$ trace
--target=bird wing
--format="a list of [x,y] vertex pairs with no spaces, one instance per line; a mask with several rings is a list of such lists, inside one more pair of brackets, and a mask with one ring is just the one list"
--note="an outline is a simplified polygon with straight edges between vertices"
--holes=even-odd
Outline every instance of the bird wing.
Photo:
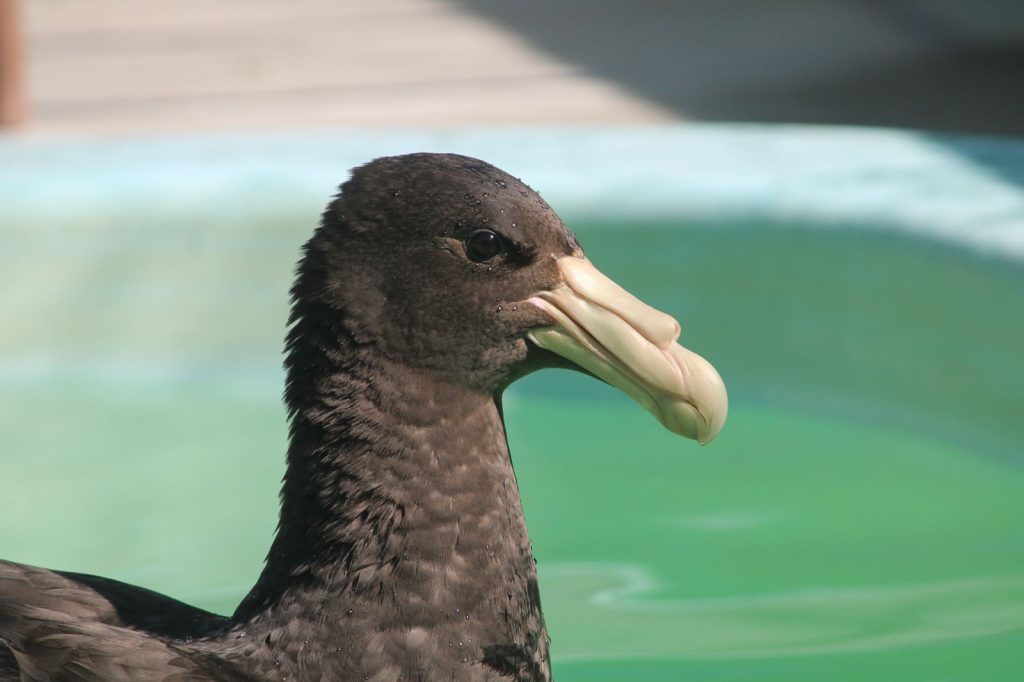
[[0,560],[0,679],[81,681],[106,680],[175,681],[244,679],[219,660],[191,649],[178,640],[205,636],[224,629],[226,619],[151,591],[107,579],[71,573],[62,573]]

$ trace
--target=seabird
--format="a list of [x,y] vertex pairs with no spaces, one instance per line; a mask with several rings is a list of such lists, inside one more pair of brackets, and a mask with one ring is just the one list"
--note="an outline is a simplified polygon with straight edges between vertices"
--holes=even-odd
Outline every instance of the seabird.
[[540,196],[521,181],[484,162],[453,154],[415,154],[378,159],[356,169],[328,206],[298,265],[286,344],[286,401],[291,428],[278,529],[259,580],[230,617],[220,616],[139,587],[88,575],[0,562],[0,680],[118,680],[550,680],[549,640],[542,615],[535,565],[505,434],[500,396],[511,382],[539,368],[575,367],[624,391],[673,432],[706,443],[715,437],[726,419],[727,397],[720,377],[707,361],[676,343],[681,329],[675,319],[644,304],[599,272],[584,255],[575,237]]

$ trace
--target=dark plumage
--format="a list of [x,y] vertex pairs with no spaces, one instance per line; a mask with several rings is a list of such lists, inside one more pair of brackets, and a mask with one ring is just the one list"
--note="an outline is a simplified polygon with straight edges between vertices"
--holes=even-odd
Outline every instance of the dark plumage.
[[380,159],[357,169],[327,209],[298,266],[287,344],[285,399],[290,417],[290,438],[278,530],[261,577],[230,618],[214,615],[149,591],[101,578],[0,562],[0,679],[38,680],[549,680],[548,639],[542,618],[534,562],[504,432],[500,396],[507,384],[536,368],[572,364],[527,339],[531,330],[553,325],[551,315],[528,300],[563,283],[559,258],[581,254],[575,239],[548,205],[522,182],[485,163],[456,155],[421,154]]

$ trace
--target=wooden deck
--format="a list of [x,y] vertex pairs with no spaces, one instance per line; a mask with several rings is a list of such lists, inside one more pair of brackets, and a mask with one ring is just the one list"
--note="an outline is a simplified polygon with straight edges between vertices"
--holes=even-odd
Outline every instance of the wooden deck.
[[435,127],[507,124],[641,124],[686,120],[833,123],[1024,135],[1024,18],[1019,3],[993,0],[965,3],[910,0],[751,0],[666,2],[659,0],[27,0],[0,0],[23,3],[28,123],[21,129],[28,134],[131,134],[161,131],[405,125]]
[[185,0],[133,3],[122,0],[80,0],[61,2],[28,2],[28,76],[31,106],[30,130],[92,132],[356,125],[443,125],[557,122],[638,122],[672,120],[672,113],[530,47],[514,34],[441,0]]

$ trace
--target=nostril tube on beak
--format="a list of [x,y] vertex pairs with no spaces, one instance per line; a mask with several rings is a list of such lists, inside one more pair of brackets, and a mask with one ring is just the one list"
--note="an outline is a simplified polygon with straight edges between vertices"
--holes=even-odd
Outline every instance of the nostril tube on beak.
[[597,270],[586,258],[565,257],[559,260],[559,267],[568,285],[578,294],[593,302],[598,302],[603,307],[618,315],[632,326],[652,343],[662,349],[666,348],[678,338],[680,333],[680,325],[674,318],[644,303]]

